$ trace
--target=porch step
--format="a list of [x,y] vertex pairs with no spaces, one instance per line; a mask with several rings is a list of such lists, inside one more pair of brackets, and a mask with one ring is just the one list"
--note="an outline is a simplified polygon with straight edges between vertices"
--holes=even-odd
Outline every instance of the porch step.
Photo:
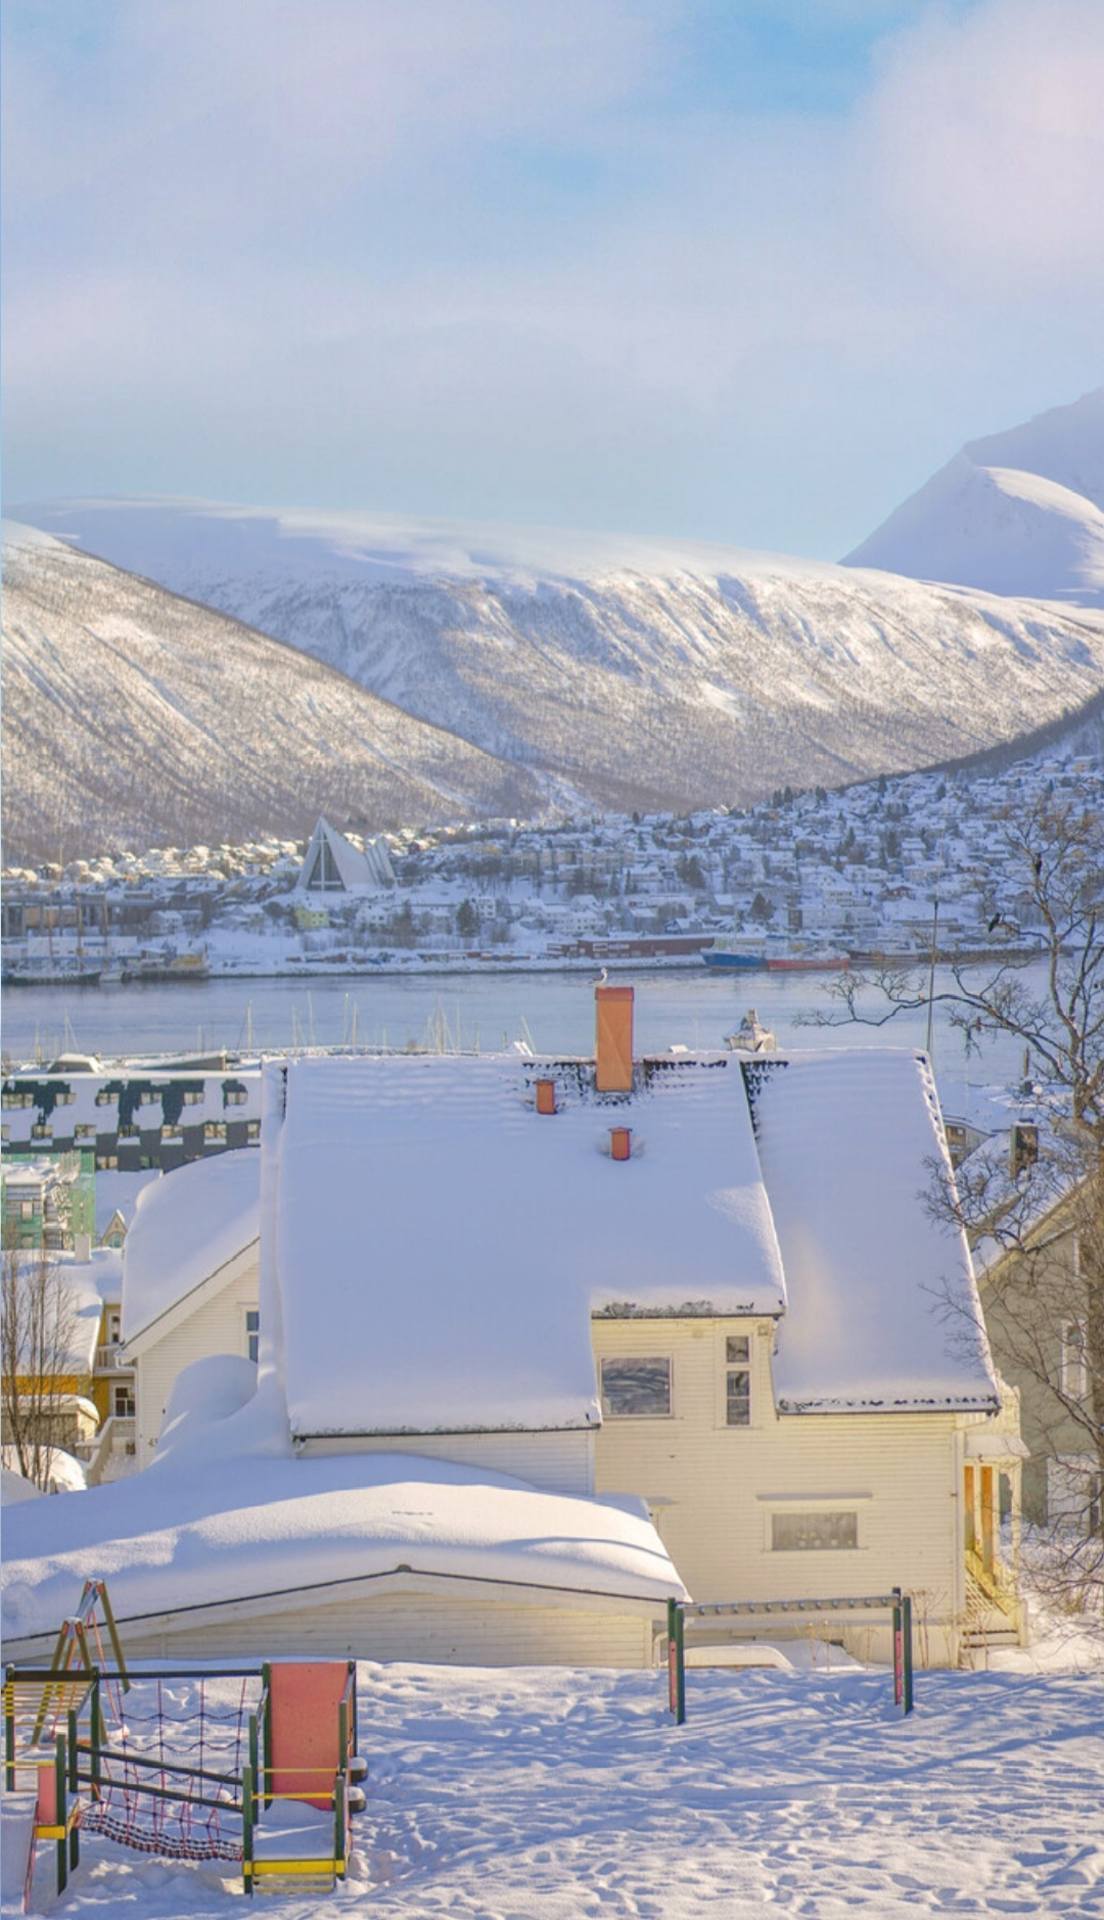
[[1014,1627],[1005,1628],[967,1628],[962,1633],[962,1645],[969,1649],[991,1647],[1019,1646],[1021,1638]]

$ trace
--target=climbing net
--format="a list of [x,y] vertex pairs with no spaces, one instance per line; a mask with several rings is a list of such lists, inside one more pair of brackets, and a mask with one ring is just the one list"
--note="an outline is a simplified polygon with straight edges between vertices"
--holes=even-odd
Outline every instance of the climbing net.
[[249,1716],[261,1684],[259,1674],[143,1676],[132,1672],[125,1703],[116,1679],[104,1677],[114,1724],[107,1735],[93,1728],[91,1740],[80,1747],[80,1780],[91,1792],[81,1812],[81,1831],[99,1834],[129,1848],[167,1858],[240,1860],[243,1854],[241,1780],[246,1759]]

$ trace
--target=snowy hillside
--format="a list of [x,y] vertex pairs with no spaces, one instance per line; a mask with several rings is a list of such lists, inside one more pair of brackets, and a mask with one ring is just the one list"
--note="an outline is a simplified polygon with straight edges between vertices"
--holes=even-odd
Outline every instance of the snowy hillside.
[[396,822],[535,810],[542,797],[532,778],[397,710],[323,665],[212,611],[191,604],[39,534],[8,528],[4,548],[5,723],[4,728],[5,835],[8,857],[69,857],[75,849],[148,842],[153,835],[218,843],[239,833],[280,830],[299,836],[322,811],[373,827]]
[[920,579],[950,581],[996,593],[1046,598],[1104,607],[1104,387],[1067,407],[1054,409],[1021,426],[971,442],[846,558],[845,565],[881,568]]
[[609,808],[676,808],[755,800],[779,786],[838,783],[972,753],[1076,707],[1104,685],[1104,614],[1013,602],[810,562],[712,548],[397,520],[358,514],[276,513],[191,502],[84,502],[27,509],[34,522],[310,652],[401,707]]

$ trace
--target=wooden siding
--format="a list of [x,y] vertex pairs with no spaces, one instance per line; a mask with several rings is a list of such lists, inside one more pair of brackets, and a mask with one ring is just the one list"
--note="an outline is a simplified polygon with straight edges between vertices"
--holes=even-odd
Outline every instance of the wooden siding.
[[222,1293],[196,1310],[187,1320],[137,1356],[135,1367],[137,1415],[137,1467],[148,1465],[177,1374],[198,1359],[225,1353],[246,1355],[244,1309],[258,1305],[259,1267],[256,1255]]
[[[668,1321],[595,1319],[593,1329],[597,1357],[670,1355],[672,1363],[672,1413],[666,1418],[607,1418],[596,1443],[597,1491],[637,1491],[647,1499],[661,1537],[695,1600],[827,1597],[879,1592],[900,1585],[915,1595],[918,1625],[928,1637],[932,1657],[944,1656],[961,1608],[962,1552],[958,1423],[954,1414],[871,1414],[776,1416],[771,1383],[772,1323],[721,1319]],[[837,1508],[858,1513],[858,1549],[772,1551],[771,1514],[801,1511]],[[725,1336],[734,1333],[751,1334],[752,1386],[750,1427],[725,1425]]]
[[[583,1601],[577,1606],[528,1605],[457,1595],[402,1592],[287,1608],[284,1612],[231,1619],[158,1632],[123,1626],[124,1645],[130,1658],[263,1658],[284,1656],[370,1659],[487,1666],[568,1665],[628,1668],[650,1665],[653,1657],[652,1622],[638,1613],[587,1610]],[[662,1603],[656,1603],[657,1624],[663,1616]]]
[[308,1442],[303,1451],[308,1454],[332,1454],[400,1452],[480,1467],[519,1478],[542,1490],[584,1495],[594,1491],[595,1431],[581,1431],[533,1433],[514,1432],[367,1436],[357,1439],[342,1437]]

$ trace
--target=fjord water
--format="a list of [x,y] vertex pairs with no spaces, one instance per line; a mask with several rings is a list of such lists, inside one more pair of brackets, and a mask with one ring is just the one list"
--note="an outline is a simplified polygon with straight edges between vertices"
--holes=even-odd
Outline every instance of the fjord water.
[[[291,981],[283,979],[209,980],[198,984],[14,989],[4,995],[3,1047],[8,1060],[48,1059],[66,1048],[113,1056],[179,1052],[212,1048],[286,1050],[297,1046],[444,1044],[492,1050],[524,1037],[539,1051],[590,1052],[593,1042],[593,978],[587,973],[502,973],[356,977]],[[726,977],[703,969],[616,974],[636,987],[636,1036],[641,1051],[657,1051],[677,1044],[714,1049],[752,1005],[783,1047],[815,1048],[844,1045],[924,1045],[927,1010],[899,1016],[886,1027],[852,1026],[827,1029],[806,1023],[832,1011],[831,975],[755,973]],[[963,1042],[936,1001],[933,1048],[942,1084],[1012,1077],[1022,1069],[1022,1046],[1000,1036],[967,1062]],[[873,1017],[883,1009],[873,994],[865,1004]],[[1031,968],[1029,977],[1043,989],[1042,968]],[[936,993],[951,983],[938,971]]]

